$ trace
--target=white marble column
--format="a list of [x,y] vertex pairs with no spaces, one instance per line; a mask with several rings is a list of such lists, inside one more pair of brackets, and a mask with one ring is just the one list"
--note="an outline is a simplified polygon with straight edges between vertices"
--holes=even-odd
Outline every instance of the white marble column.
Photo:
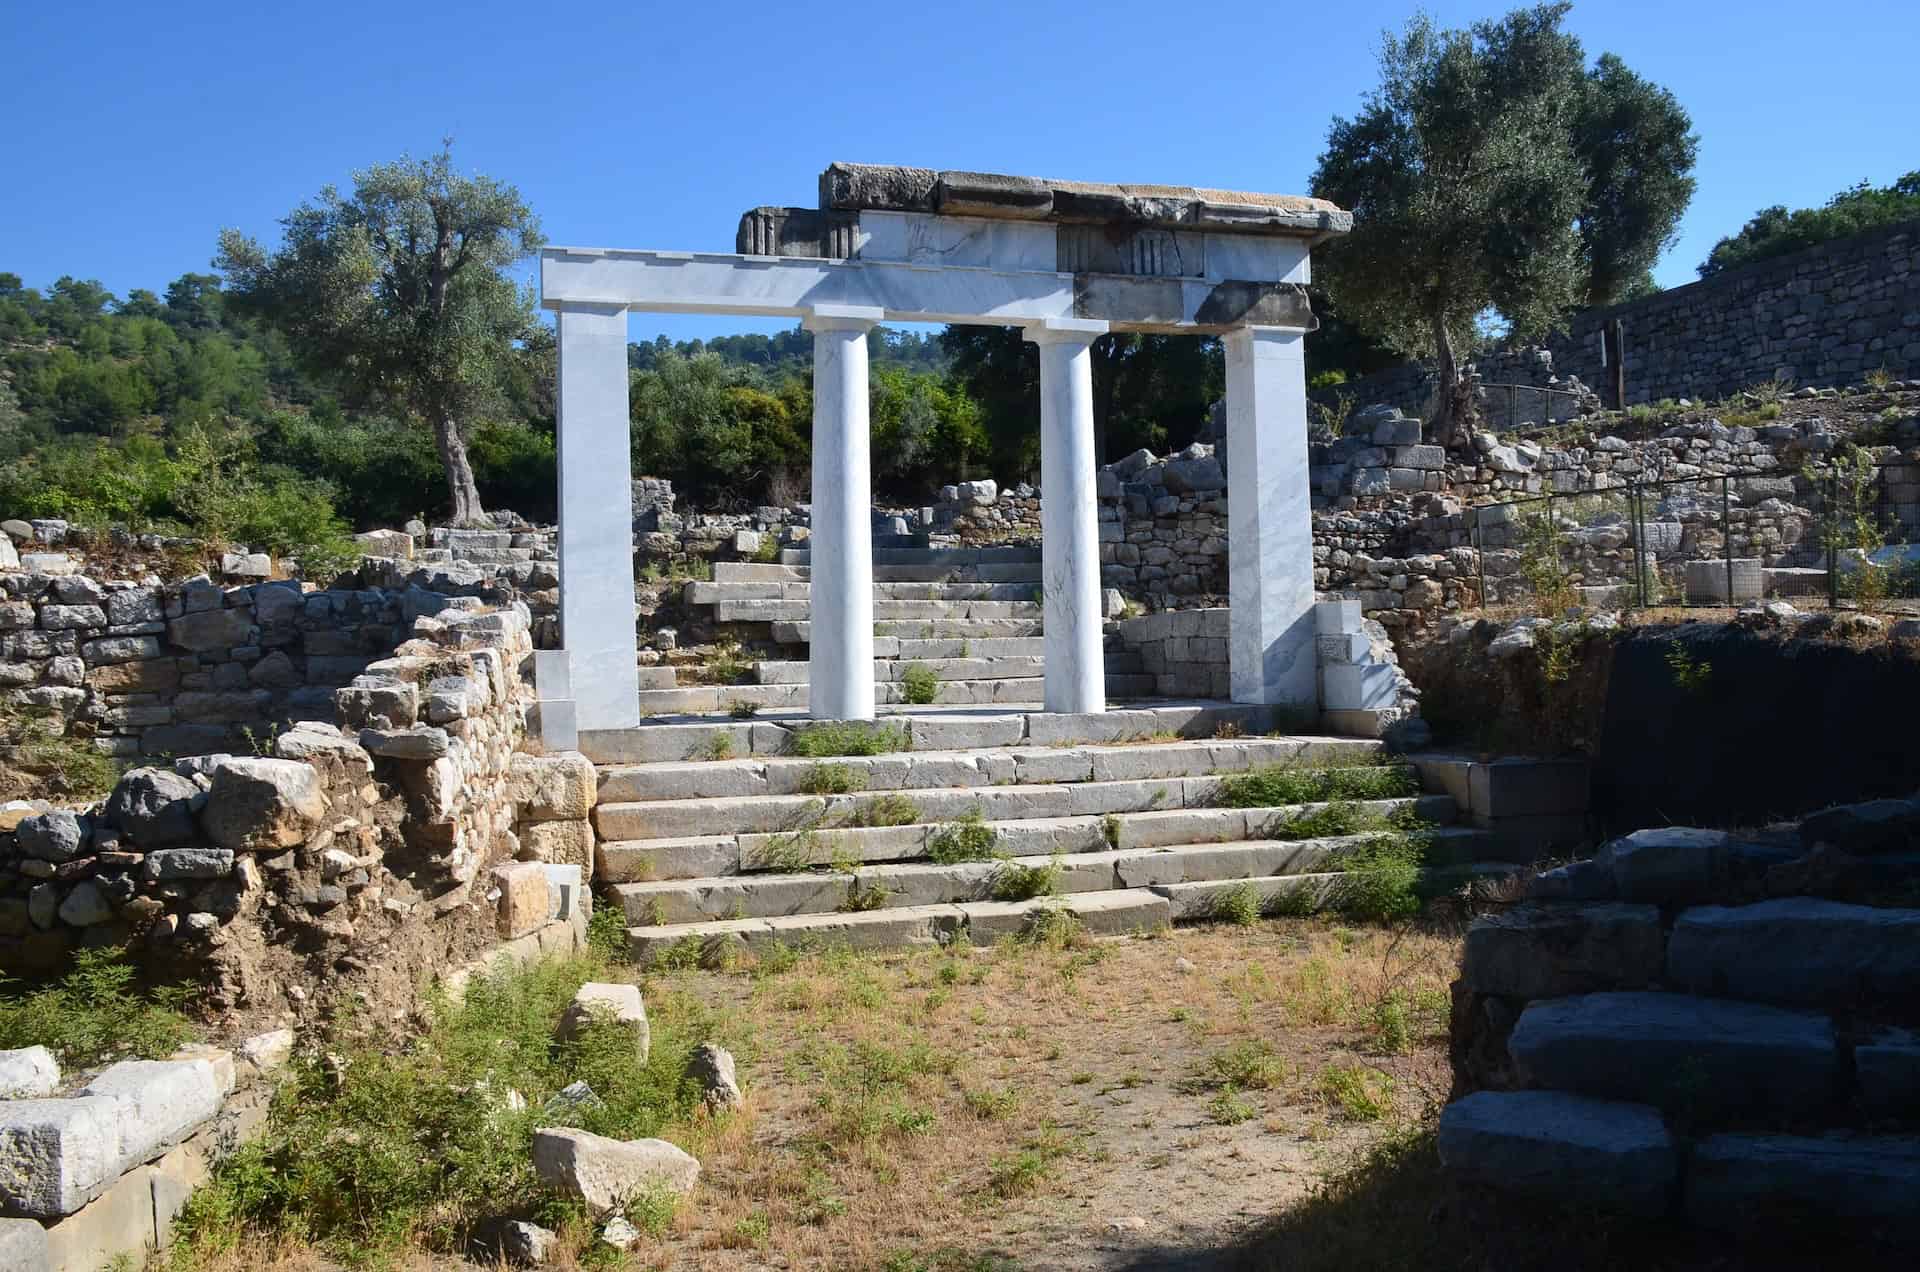
[[812,450],[809,714],[816,719],[872,719],[875,714],[873,643],[871,499],[867,333],[884,314],[878,309],[818,305],[803,323],[814,336],[814,424]]
[[1249,326],[1225,334],[1227,443],[1229,484],[1230,670],[1232,699],[1237,702],[1286,705],[1315,710],[1318,704],[1313,607],[1314,589],[1303,344],[1304,330]]
[[1044,706],[1050,712],[1102,712],[1106,709],[1099,553],[1095,485],[1095,459],[1090,344],[1109,329],[1105,321],[1059,319],[1028,326],[1025,337],[1039,346],[1041,369],[1041,500],[1044,625]]
[[556,305],[557,344],[560,624],[579,730],[634,728],[640,722],[634,594],[626,308],[622,305]]

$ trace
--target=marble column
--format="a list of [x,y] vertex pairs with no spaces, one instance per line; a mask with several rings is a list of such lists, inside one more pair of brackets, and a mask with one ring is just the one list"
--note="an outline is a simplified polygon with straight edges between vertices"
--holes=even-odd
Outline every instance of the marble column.
[[1303,329],[1244,326],[1225,333],[1226,415],[1229,492],[1230,681],[1233,701],[1318,709],[1313,609],[1314,587],[1303,344]]
[[1039,347],[1041,370],[1041,498],[1044,641],[1044,706],[1050,712],[1101,712],[1105,710],[1103,632],[1095,476],[1095,459],[1090,344],[1109,329],[1105,321],[1056,319],[1028,326],[1025,337]]
[[867,333],[884,314],[879,309],[818,305],[803,322],[814,338],[814,425],[812,450],[809,714],[816,719],[867,720],[875,716],[873,637],[871,500]]
[[556,305],[557,344],[560,625],[578,730],[633,728],[640,723],[634,593],[626,311],[624,305]]

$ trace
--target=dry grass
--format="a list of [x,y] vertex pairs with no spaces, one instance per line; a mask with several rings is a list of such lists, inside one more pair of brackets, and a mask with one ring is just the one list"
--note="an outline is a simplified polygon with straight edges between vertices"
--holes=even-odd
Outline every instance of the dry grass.
[[[1154,938],[872,955],[809,952],[727,972],[693,971],[645,977],[649,1011],[663,1019],[698,1005],[724,1037],[753,1039],[741,1062],[748,1103],[739,1115],[665,1131],[703,1160],[702,1184],[665,1233],[629,1257],[631,1268],[1062,1269],[1120,1267],[1152,1250],[1219,1250],[1243,1234],[1249,1221],[1308,1195],[1330,1171],[1423,1118],[1446,1093],[1446,987],[1457,961],[1451,933],[1344,927],[1320,920],[1279,920],[1248,927],[1185,928]],[[1327,1072],[1363,1072],[1386,1103],[1375,1118],[1357,1119],[1327,1094]],[[296,1245],[243,1246],[230,1266],[299,1270],[331,1266]]]

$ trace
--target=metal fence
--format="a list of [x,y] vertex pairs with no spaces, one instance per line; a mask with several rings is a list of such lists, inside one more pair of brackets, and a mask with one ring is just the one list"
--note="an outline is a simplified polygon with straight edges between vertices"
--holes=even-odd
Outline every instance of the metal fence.
[[1769,598],[1842,607],[1914,609],[1920,600],[1920,459],[1871,463],[1859,454],[1794,472],[1761,469],[1629,483],[1592,491],[1556,492],[1468,509],[1470,542],[1476,551],[1483,604],[1531,603],[1543,609],[1737,605]]

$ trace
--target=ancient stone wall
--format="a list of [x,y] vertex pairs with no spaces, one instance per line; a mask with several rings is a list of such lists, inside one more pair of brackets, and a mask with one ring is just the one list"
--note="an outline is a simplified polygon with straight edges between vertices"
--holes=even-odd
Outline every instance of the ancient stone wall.
[[582,757],[520,754],[532,695],[527,612],[518,604],[487,610],[454,609],[416,618],[390,658],[374,661],[336,695],[339,723],[303,720],[275,737],[268,755],[206,754],[127,772],[103,802],[75,811],[17,802],[0,811],[0,965],[34,971],[56,969],[76,944],[133,944],[153,967],[201,980],[216,1011],[305,1013],[317,1006],[308,988],[358,978],[381,982],[382,1001],[410,1002],[428,974],[459,965],[497,940],[528,937],[587,903],[578,889],[592,854],[593,767]]
[[[1600,330],[1613,318],[1623,322],[1628,405],[1681,398],[1720,399],[1757,382],[1777,379],[1798,387],[1857,384],[1866,373],[1884,370],[1896,379],[1920,376],[1920,224],[1912,222],[1811,246],[1802,251],[1728,270],[1714,277],[1612,307],[1582,311],[1545,343],[1553,373],[1594,387],[1608,383],[1608,370],[1601,365]],[[1330,405],[1340,394],[1357,403],[1385,402],[1420,418],[1432,408],[1432,379],[1426,368],[1410,363],[1314,393],[1315,400]],[[1489,353],[1475,364],[1482,381],[1540,383],[1528,372],[1536,350]],[[1537,402],[1529,407],[1521,394],[1521,422],[1548,423]],[[1492,411],[1504,410],[1505,391],[1489,391],[1483,400]]]

